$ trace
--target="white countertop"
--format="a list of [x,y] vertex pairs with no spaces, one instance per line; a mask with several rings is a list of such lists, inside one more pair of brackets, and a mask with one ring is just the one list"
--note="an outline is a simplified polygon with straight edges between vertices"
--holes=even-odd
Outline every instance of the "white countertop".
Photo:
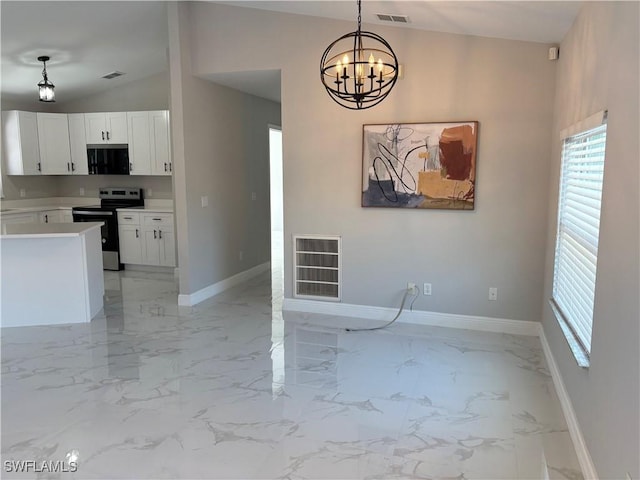
[[51,238],[76,237],[86,234],[89,231],[101,227],[104,222],[80,222],[78,223],[46,223],[42,224],[38,223],[12,224],[3,225],[0,239]]
[[4,208],[4,207],[0,209],[0,214],[5,215],[24,213],[36,212],[56,210],[70,210],[74,207],[70,206],[31,206],[29,207],[14,207]]

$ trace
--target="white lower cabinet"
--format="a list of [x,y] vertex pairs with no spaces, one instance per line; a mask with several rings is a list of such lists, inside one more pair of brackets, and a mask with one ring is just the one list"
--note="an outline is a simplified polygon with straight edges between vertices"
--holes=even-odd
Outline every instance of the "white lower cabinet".
[[119,225],[119,232],[120,258],[120,263],[131,264],[143,264],[142,246],[143,244],[141,238],[139,225]]
[[118,211],[118,225],[121,263],[172,267],[176,266],[175,241],[174,237],[173,214],[163,213],[151,213]]

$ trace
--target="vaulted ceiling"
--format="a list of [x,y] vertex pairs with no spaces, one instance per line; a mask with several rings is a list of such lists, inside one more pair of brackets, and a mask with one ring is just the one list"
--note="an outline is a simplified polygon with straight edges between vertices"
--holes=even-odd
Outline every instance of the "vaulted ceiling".
[[[52,1],[32,2],[2,0],[0,4],[1,34],[1,95],[6,99],[37,104],[36,85],[41,79],[42,64],[36,60],[39,55],[49,55],[52,59],[47,65],[50,79],[59,86],[56,90],[58,102],[84,97],[167,70],[168,31],[165,2]],[[389,1],[363,0],[363,23],[382,24],[375,14],[408,15],[408,24],[392,24],[400,27],[530,41],[554,44],[560,41],[576,17],[582,2],[528,1]],[[252,1],[218,2],[238,6],[355,21],[356,15],[356,1]],[[278,76],[272,72],[246,72],[218,76],[214,80],[277,101],[279,97]],[[100,78],[114,71],[125,72],[123,76],[110,80]]]

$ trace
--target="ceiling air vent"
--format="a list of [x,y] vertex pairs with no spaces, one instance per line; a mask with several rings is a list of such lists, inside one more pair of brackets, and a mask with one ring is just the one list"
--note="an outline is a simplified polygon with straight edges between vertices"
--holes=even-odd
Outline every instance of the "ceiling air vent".
[[341,242],[339,236],[326,236],[294,235],[294,241],[295,297],[340,301],[340,288]]
[[405,15],[401,15],[381,14],[376,14],[379,20],[387,22],[398,23],[406,23],[404,24],[410,23],[409,17]]
[[126,73],[118,71],[114,71],[112,72],[100,77],[106,79],[111,79],[119,77],[125,74]]

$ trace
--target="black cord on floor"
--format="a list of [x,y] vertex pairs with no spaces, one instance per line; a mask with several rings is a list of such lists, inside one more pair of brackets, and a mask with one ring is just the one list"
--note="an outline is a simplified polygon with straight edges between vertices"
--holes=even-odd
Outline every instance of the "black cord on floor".
[[[348,328],[344,329],[348,332],[369,331],[372,331],[386,328],[395,322],[399,317],[403,311],[404,305],[408,295],[409,295],[409,288],[405,292],[401,302],[399,310],[395,317],[389,322],[381,326],[368,328]],[[416,292],[413,302],[419,296]],[[414,306],[412,301],[411,306]]]

